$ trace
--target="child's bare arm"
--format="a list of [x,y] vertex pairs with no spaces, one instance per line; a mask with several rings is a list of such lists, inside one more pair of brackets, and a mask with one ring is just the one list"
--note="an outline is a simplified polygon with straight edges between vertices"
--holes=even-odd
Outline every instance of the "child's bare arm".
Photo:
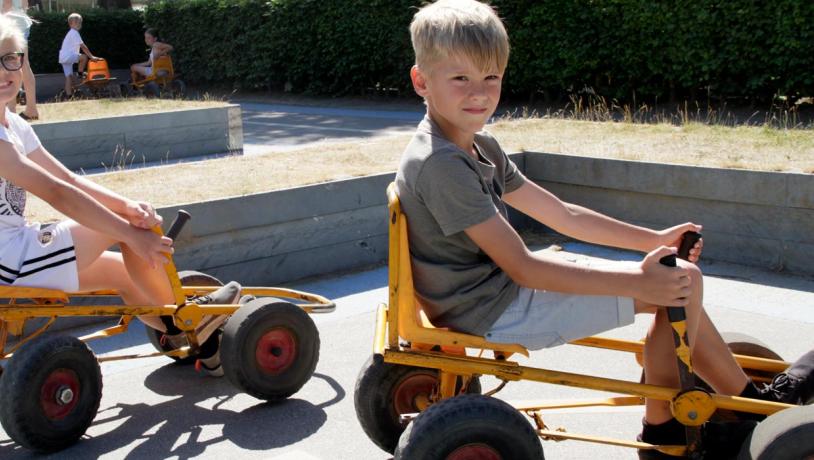
[[139,227],[148,229],[162,223],[162,219],[148,203],[138,202],[124,197],[69,170],[51,155],[43,146],[29,154],[29,158],[55,177],[82,190],[111,211],[127,219],[130,223]]
[[81,50],[87,55],[89,59],[94,60],[98,60],[99,58],[92,54],[88,47],[83,43],[81,43],[80,46]]
[[[649,252],[660,246],[678,246],[682,235],[688,231],[700,231],[702,227],[691,223],[687,223],[659,231],[648,229],[623,222],[581,206],[564,202],[543,188],[527,180],[520,188],[503,196],[504,202],[549,227],[561,233],[583,241],[615,247]],[[691,260],[697,260],[703,243],[699,243],[691,252]]]
[[166,55],[173,50],[172,46],[166,43],[158,42],[156,42],[153,46],[156,52],[156,56],[162,56]]
[[465,233],[499,266],[518,284],[530,288],[585,295],[608,295],[630,297],[655,305],[684,306],[690,293],[688,273],[684,268],[672,269],[659,264],[660,258],[674,252],[669,248],[661,247],[653,251],[635,268],[620,265],[616,267],[598,269],[583,266],[563,260],[554,255],[530,252],[514,229],[500,214],[466,229]]
[[128,245],[141,257],[153,265],[165,263],[164,253],[172,253],[172,240],[158,235],[148,230],[136,228],[92,198],[88,193],[48,173],[44,168],[25,156],[18,154],[9,143],[0,142],[0,170],[6,178],[52,205],[53,207],[82,225],[110,236]]

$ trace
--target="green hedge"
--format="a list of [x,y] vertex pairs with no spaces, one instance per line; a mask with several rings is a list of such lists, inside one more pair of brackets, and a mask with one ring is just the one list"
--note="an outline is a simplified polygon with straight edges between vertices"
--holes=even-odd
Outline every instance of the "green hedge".
[[[83,26],[80,33],[85,43],[94,55],[105,58],[111,68],[128,68],[131,63],[146,61],[148,52],[143,37],[144,27],[141,11],[92,9],[78,12],[83,16]],[[29,40],[30,62],[35,73],[48,73],[63,72],[58,62],[58,57],[63,38],[69,29],[67,22],[68,13],[36,13],[31,15],[37,22],[32,27]]]
[[[749,0],[667,0],[493,0],[509,30],[513,51],[506,77],[505,91],[525,96],[543,92],[557,97],[589,89],[603,96],[625,100],[701,98],[705,97],[768,100],[775,95],[814,96],[814,2],[787,0],[760,2]],[[166,40],[175,46],[176,65],[190,83],[229,84],[239,88],[268,88],[327,95],[354,94],[394,88],[408,95],[411,91],[407,73],[413,58],[407,29],[413,13],[423,0],[156,0],[145,10],[145,23],[159,28]],[[83,36],[96,53],[90,29],[94,21],[88,18]],[[134,53],[127,62],[143,59],[143,50],[126,40]],[[61,39],[65,26],[54,32]],[[37,41],[39,25],[31,37]],[[52,47],[55,61],[58,44]],[[40,48],[35,42],[34,58]]]

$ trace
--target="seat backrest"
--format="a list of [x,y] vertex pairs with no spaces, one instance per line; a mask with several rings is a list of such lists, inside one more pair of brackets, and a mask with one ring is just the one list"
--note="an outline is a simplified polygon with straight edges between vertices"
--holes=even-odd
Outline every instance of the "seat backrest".
[[387,189],[389,217],[389,258],[388,262],[389,296],[388,321],[390,334],[387,341],[391,347],[398,347],[398,336],[415,344],[438,345],[442,347],[466,347],[498,350],[507,353],[518,353],[528,356],[528,351],[522,346],[515,344],[496,344],[487,341],[482,337],[441,329],[434,328],[423,313],[415,297],[408,239],[407,218],[402,211],[395,184],[391,183]]
[[154,59],[152,66],[152,75],[160,80],[162,78],[171,79],[174,77],[174,70],[172,61],[169,55],[164,55]]
[[87,65],[87,75],[86,80],[110,79],[111,77],[108,65],[106,59],[101,59],[97,61],[89,61]]

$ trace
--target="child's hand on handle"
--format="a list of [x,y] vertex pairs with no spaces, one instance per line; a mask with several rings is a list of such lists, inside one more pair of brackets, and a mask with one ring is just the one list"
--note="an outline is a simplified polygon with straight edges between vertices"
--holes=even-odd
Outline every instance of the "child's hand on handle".
[[667,267],[659,262],[664,257],[677,252],[676,247],[670,247],[662,246],[648,253],[639,265],[641,280],[637,285],[638,295],[633,296],[639,300],[655,306],[666,306],[675,307],[687,305],[692,290],[690,277],[687,269],[680,267]]
[[173,241],[171,238],[161,235],[151,230],[131,227],[131,235],[126,243],[137,255],[148,263],[153,269],[168,262],[168,255],[174,254]]
[[156,226],[160,226],[163,222],[163,218],[157,214],[155,209],[151,204],[144,202],[139,202],[131,201],[126,205],[124,217],[134,226],[143,229],[151,229]]
[[[699,233],[701,233],[702,227],[703,226],[691,223],[686,223],[659,231],[659,241],[661,245],[672,247],[680,247],[684,233],[689,231]],[[690,252],[688,260],[693,263],[697,263],[700,258],[703,248],[703,237],[690,249]]]

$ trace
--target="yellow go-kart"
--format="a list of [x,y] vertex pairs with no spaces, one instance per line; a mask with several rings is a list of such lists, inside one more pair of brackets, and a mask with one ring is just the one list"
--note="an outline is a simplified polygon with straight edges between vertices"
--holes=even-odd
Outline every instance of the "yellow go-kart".
[[[231,315],[223,327],[220,350],[224,374],[238,389],[260,399],[271,401],[281,400],[297,392],[310,378],[317,364],[320,344],[318,331],[308,313],[326,313],[335,310],[335,304],[322,296],[286,289],[267,287],[243,287],[241,293],[251,299],[244,304],[197,304],[190,299],[215,291],[221,283],[215,278],[199,272],[177,272],[171,257],[165,268],[174,292],[175,303],[167,305],[68,305],[69,298],[104,297],[117,296],[115,291],[71,293],[48,289],[17,287],[0,287],[0,363],[0,421],[7,434],[17,443],[27,448],[45,452],[57,451],[72,445],[84,434],[96,415],[101,399],[102,379],[99,362],[150,357],[164,355],[178,361],[194,361],[204,344],[198,342],[195,331],[204,315]],[[186,334],[188,344],[177,348],[159,339],[161,334],[149,327],[146,331],[157,352],[97,358],[85,342],[125,333],[133,317],[140,315],[164,316]],[[79,338],[56,334],[43,334],[57,318],[69,316],[102,316],[121,317],[116,325]],[[182,210],[166,235],[175,238],[189,216]],[[26,332],[26,321],[46,321],[32,332]]]
[[[528,350],[520,345],[492,343],[483,338],[433,327],[415,301],[407,235],[407,220],[401,211],[395,188],[392,183],[387,191],[389,208],[389,304],[378,306],[372,356],[360,372],[355,389],[355,406],[359,422],[370,439],[384,450],[395,454],[395,459],[412,460],[530,459],[544,457],[540,440],[576,440],[655,451],[676,457],[705,458],[699,430],[709,419],[730,416],[736,411],[769,415],[755,429],[741,448],[740,459],[800,460],[814,458],[814,406],[797,406],[710,393],[693,374],[684,329],[684,308],[672,308],[668,311],[673,328],[681,380],[681,389],[524,366],[510,359],[513,354],[528,356]],[[630,406],[643,404],[645,397],[671,402],[672,415],[688,429],[688,445],[660,445],[552,430],[545,423],[545,410],[605,406]],[[547,404],[510,404],[492,396],[509,382],[524,380],[616,393],[620,396],[592,400],[564,401]],[[765,346],[739,338],[730,344],[739,363],[755,381],[765,381],[789,366]],[[579,345],[642,354],[642,342],[590,337],[570,343]],[[503,383],[484,394],[479,379],[480,375],[492,375]],[[675,265],[675,258],[662,263]],[[694,243],[688,242],[685,254]]]

